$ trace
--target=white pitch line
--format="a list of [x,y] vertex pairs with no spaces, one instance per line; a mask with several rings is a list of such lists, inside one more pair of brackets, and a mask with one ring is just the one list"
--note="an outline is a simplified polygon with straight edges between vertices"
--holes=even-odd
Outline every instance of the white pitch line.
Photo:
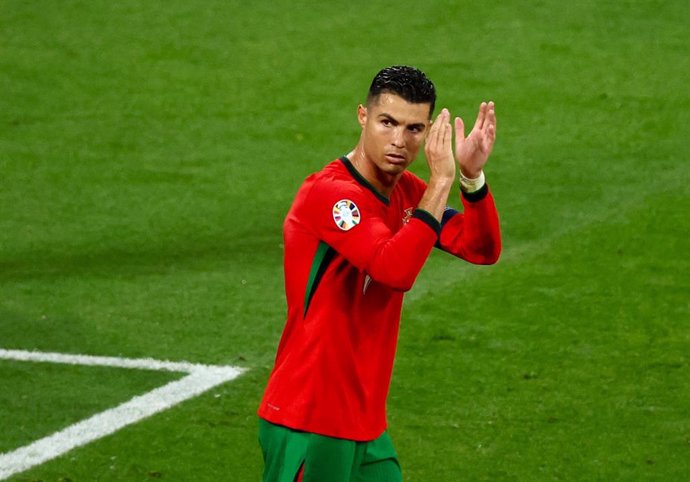
[[171,407],[239,376],[244,370],[238,367],[205,365],[151,360],[124,359],[109,357],[95,357],[9,350],[0,350],[0,359],[61,363],[186,372],[190,374],[179,380],[173,381],[143,395],[136,396],[127,402],[69,426],[62,430],[11,452],[0,454],[0,480],[4,480],[15,474],[25,471],[35,466],[62,455],[71,450],[113,433],[120,429]]
[[185,362],[174,362],[157,360],[149,358],[145,359],[139,359],[112,357],[71,354],[17,350],[10,350],[0,349],[0,359],[4,359],[20,361],[45,362],[54,363],[93,366],[99,366],[150,370],[180,372],[185,372],[189,373],[196,369],[211,367],[210,365],[196,364]]

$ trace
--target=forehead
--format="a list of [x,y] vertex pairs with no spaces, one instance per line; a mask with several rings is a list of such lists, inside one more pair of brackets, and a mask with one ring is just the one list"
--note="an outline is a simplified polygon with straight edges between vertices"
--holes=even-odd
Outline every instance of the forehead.
[[430,103],[411,103],[397,95],[389,93],[382,93],[375,102],[368,106],[369,116],[374,117],[385,115],[393,118],[400,123],[407,124],[416,124],[428,122],[430,114]]

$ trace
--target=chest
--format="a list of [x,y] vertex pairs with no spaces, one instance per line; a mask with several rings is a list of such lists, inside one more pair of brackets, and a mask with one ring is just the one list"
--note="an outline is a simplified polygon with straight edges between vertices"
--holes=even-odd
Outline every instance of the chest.
[[402,228],[410,219],[419,200],[411,198],[414,196],[406,195],[401,191],[396,191],[391,197],[388,205],[381,204],[379,214],[387,226],[392,232],[396,232]]

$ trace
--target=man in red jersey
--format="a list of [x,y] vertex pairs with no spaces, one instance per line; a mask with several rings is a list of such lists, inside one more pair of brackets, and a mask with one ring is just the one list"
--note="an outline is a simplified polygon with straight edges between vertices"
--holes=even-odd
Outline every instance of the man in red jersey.
[[[465,137],[463,120],[454,118],[455,152],[452,147],[453,128],[447,108],[431,123],[436,97],[434,85],[422,72],[412,67],[396,66],[381,70],[373,80],[365,106],[357,107],[361,136],[354,150],[305,179],[284,222],[284,269],[288,312],[274,367],[258,412],[260,417],[260,442],[265,460],[264,481],[279,482],[402,481],[401,473],[394,447],[386,431],[385,408],[394,359],[404,292],[410,289],[434,245],[474,264],[492,264],[498,260],[501,244],[497,212],[482,171],[495,142],[496,120],[493,102],[482,103],[472,131]],[[407,171],[423,143],[430,172],[428,183]],[[463,213],[446,206],[458,163]]]

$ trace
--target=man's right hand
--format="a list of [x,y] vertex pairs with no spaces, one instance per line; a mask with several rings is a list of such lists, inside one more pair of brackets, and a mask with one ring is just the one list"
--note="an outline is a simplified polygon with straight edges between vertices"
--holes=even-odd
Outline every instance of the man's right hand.
[[444,108],[433,123],[426,140],[425,147],[425,152],[430,171],[430,178],[429,182],[450,180],[452,182],[455,177],[455,162],[452,147],[452,127],[450,123],[450,114],[448,109]]
[[446,205],[449,193],[455,178],[456,168],[451,144],[452,138],[452,128],[450,122],[450,112],[444,108],[432,125],[426,140],[425,151],[430,171],[430,176],[426,191],[417,207],[428,212],[440,222]]

